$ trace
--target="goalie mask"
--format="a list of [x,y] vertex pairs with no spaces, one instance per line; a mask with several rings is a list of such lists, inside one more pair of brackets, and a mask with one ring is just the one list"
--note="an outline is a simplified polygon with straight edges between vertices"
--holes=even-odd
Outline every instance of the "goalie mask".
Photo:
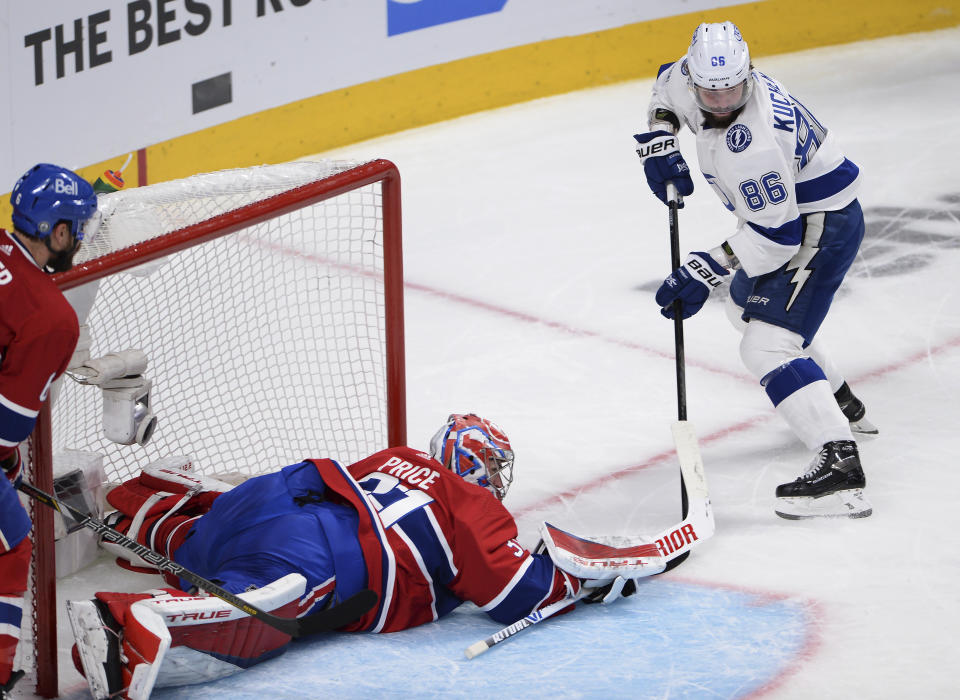
[[432,457],[467,481],[478,485],[491,491],[499,500],[503,500],[512,481],[514,455],[508,438],[499,426],[474,414],[451,414],[445,424],[430,440],[430,453]]

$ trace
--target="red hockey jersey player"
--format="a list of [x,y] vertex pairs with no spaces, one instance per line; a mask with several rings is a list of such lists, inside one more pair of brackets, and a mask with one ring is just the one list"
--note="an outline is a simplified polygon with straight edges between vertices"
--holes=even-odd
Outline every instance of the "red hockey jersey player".
[[38,164],[19,179],[11,193],[13,232],[0,229],[0,465],[8,478],[0,477],[0,697],[9,689],[21,674],[12,668],[19,636],[32,545],[28,535],[32,524],[12,485],[20,476],[21,465],[18,445],[30,435],[42,404],[47,398],[51,383],[64,372],[75,348],[79,332],[76,314],[46,271],[68,270],[78,246],[89,229],[98,204],[91,185],[71,171],[49,164]]

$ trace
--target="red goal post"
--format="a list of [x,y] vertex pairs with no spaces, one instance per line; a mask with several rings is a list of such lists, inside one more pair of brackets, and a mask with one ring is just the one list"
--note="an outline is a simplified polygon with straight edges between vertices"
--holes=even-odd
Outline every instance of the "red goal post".
[[[146,377],[152,385],[146,405],[159,421],[146,444],[120,444],[104,437],[102,389],[62,378],[41,414],[25,453],[26,478],[44,491],[54,492],[55,453],[70,449],[101,456],[108,483],[134,477],[145,464],[177,453],[189,456],[200,473],[261,473],[310,457],[333,457],[345,465],[383,447],[406,444],[402,245],[399,171],[389,160],[365,162],[306,161],[210,173],[99,196],[103,220],[100,232],[79,250],[74,268],[54,278],[78,311],[82,330],[73,370],[86,359],[136,348],[147,355]],[[47,698],[58,695],[57,610],[53,511],[31,502],[35,545],[30,600],[24,611],[22,666],[36,671],[36,693]],[[70,657],[62,628],[59,663]]]

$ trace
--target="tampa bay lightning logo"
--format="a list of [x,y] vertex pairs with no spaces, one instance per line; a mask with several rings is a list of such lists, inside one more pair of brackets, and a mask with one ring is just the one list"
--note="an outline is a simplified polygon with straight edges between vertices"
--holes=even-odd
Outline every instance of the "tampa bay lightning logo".
[[745,150],[749,146],[752,141],[752,135],[748,127],[742,124],[736,124],[728,130],[726,137],[726,143],[729,149],[735,153],[739,153]]
[[684,77],[689,75],[689,71],[686,57],[681,61],[680,68],[681,73]]

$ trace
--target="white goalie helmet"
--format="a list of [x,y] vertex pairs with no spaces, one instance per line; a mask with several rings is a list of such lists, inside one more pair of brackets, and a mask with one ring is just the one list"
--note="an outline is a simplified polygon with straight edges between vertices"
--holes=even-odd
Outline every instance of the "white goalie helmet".
[[473,414],[451,414],[445,423],[430,440],[430,456],[467,481],[478,485],[492,492],[497,499],[503,500],[512,481],[514,454],[508,438],[501,428],[492,422]]
[[752,91],[751,64],[748,47],[736,25],[729,21],[721,23],[701,23],[695,31],[687,54],[688,84],[700,109],[715,114],[723,115],[734,111],[745,105]]

